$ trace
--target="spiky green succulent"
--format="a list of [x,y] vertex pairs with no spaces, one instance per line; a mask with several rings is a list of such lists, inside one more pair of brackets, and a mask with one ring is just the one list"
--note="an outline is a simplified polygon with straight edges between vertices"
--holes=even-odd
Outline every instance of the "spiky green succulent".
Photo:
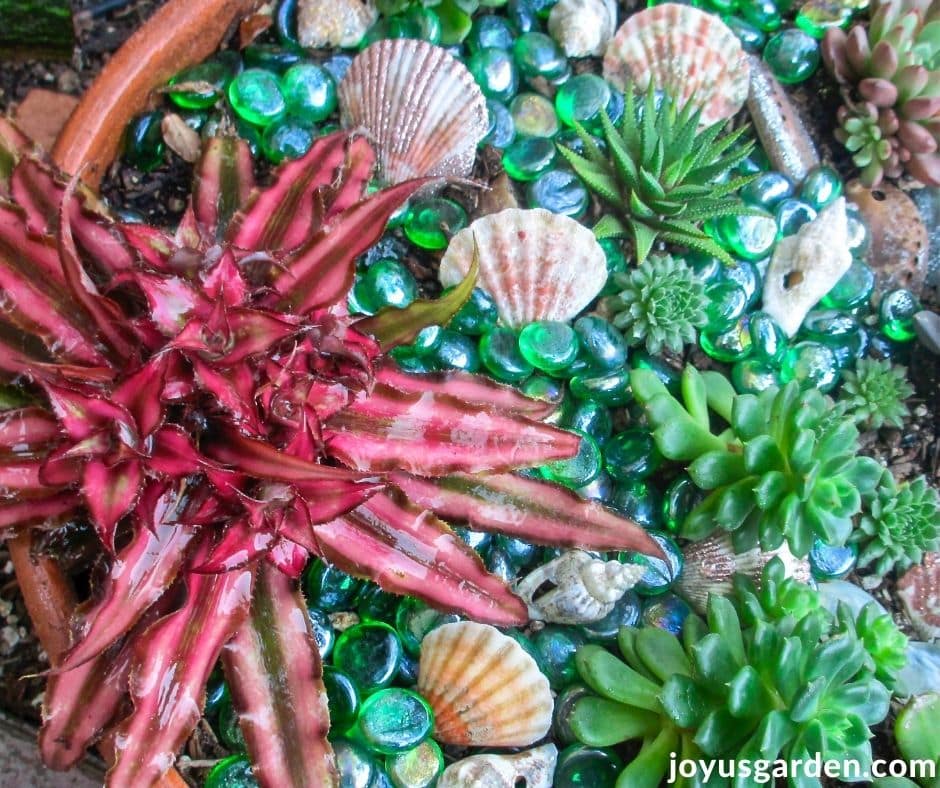
[[869,429],[877,429],[886,424],[900,428],[910,413],[904,401],[914,394],[914,389],[908,381],[906,367],[893,365],[887,360],[865,358],[858,361],[855,370],[844,370],[843,375],[843,385],[839,395],[839,403],[845,407],[847,413],[855,419],[856,423]]
[[680,109],[673,98],[665,94],[655,95],[652,84],[639,102],[629,86],[625,92],[625,109],[618,129],[603,114],[602,123],[608,153],[602,152],[593,139],[580,126],[576,127],[584,146],[584,157],[561,145],[558,150],[585,182],[614,212],[603,217],[594,230],[599,237],[630,235],[633,239],[639,264],[646,259],[657,239],[694,249],[732,263],[728,253],[705,234],[701,227],[703,221],[728,215],[762,213],[745,206],[734,194],[755,176],[724,177],[750,153],[754,143],[737,144],[745,132],[743,127],[723,137],[719,136],[725,124],[721,121],[699,131],[701,110],[690,101]]
[[613,325],[622,330],[629,345],[638,345],[645,342],[646,349],[652,354],[659,354],[664,347],[679,353],[684,344],[696,341],[696,330],[707,323],[706,309],[708,302],[703,284],[692,269],[682,261],[667,255],[654,255],[649,257],[635,269],[613,274],[613,280],[620,292],[606,299],[605,305],[612,314]]
[[[679,753],[682,759],[724,759],[749,762],[821,758],[828,761],[857,760],[862,769],[871,765],[871,727],[886,718],[891,693],[880,676],[893,681],[905,640],[889,617],[872,608],[863,610],[856,619],[844,605],[835,616],[819,604],[816,592],[802,585],[795,594],[816,599],[802,616],[781,610],[776,600],[793,595],[797,580],[786,577],[782,562],[777,557],[765,567],[759,592],[750,581],[738,579],[732,598],[710,595],[705,621],[693,615],[686,619],[681,642],[662,629],[622,627],[617,641],[623,661],[599,645],[582,646],[575,660],[582,679],[598,696],[588,695],[575,702],[570,720],[571,729],[582,744],[606,746],[641,738],[641,749],[619,777],[618,786],[657,786],[666,774],[672,754]],[[790,774],[790,785],[808,788],[821,783],[808,774]],[[739,774],[733,785],[743,788],[762,783],[758,774]],[[694,783],[680,779],[682,788]]]
[[889,471],[885,471],[878,487],[866,500],[866,508],[851,539],[861,547],[858,562],[859,567],[871,567],[877,575],[883,576],[893,570],[903,571],[922,560],[924,552],[937,550],[940,546],[940,497],[935,489],[928,485],[924,477],[898,485]]
[[[874,491],[884,469],[872,458],[858,457],[858,431],[851,417],[832,418],[833,402],[817,390],[801,391],[796,382],[757,394],[737,394],[727,379],[715,372],[700,373],[688,366],[683,373],[680,402],[651,371],[636,369],[631,374],[631,387],[636,400],[643,406],[659,451],[667,458],[685,463],[695,485],[710,492],[681,524],[681,534],[689,539],[700,540],[719,527],[731,532],[738,552],[760,543],[765,550],[776,549],[785,539],[795,556],[806,556],[816,538],[833,545],[844,545],[852,533],[853,519],[861,509],[863,495]],[[731,426],[717,434],[710,427],[709,408]]]

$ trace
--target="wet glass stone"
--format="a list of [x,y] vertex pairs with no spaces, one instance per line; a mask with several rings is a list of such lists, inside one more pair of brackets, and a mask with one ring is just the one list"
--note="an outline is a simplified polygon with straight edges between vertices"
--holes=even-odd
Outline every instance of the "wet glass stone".
[[524,92],[516,95],[509,104],[509,110],[512,117],[515,129],[520,136],[539,137],[552,137],[559,131],[559,121],[552,102],[540,94],[531,92]]
[[548,138],[528,138],[518,138],[505,148],[502,158],[502,163],[505,170],[510,177],[518,181],[532,181],[555,166],[556,156],[556,148],[554,142]]
[[329,117],[337,107],[336,87],[333,77],[324,67],[311,63],[302,63],[289,68],[281,79],[281,89],[289,111],[293,115],[311,123],[319,122]]
[[645,528],[660,528],[662,524],[661,520],[662,498],[658,490],[646,481],[634,480],[616,486],[609,500],[609,505]]
[[756,261],[766,257],[775,243],[777,234],[777,224],[772,216],[730,215],[705,224],[706,231],[713,235],[716,241],[729,251],[746,260]]
[[380,765],[364,746],[345,738],[335,738],[330,741],[334,751],[340,787],[345,788],[373,788],[374,782],[381,771]]
[[731,379],[736,391],[740,393],[756,394],[769,388],[779,388],[783,383],[778,369],[765,362],[752,358],[748,358],[734,364],[731,370]]
[[261,43],[253,43],[241,51],[245,67],[259,69],[278,74],[282,74],[289,68],[301,62],[302,58],[300,51],[288,50],[276,45]]
[[774,171],[770,171],[761,174],[741,189],[739,195],[744,202],[750,205],[771,211],[784,200],[793,196],[795,192],[795,186],[792,180],[782,173]]
[[617,239],[611,238],[599,239],[598,242],[604,252],[608,276],[607,282],[601,292],[601,295],[609,295],[618,292],[618,287],[613,278],[612,274],[620,272],[625,272],[627,268],[627,260],[620,243]]
[[677,534],[687,515],[703,500],[704,495],[687,474],[683,473],[671,482],[664,493],[662,505],[662,520],[665,530],[672,534]]
[[488,131],[481,144],[488,144],[498,148],[506,148],[515,138],[515,129],[510,111],[505,105],[488,97],[486,101],[488,114]]
[[509,556],[502,550],[497,547],[492,547],[488,552],[484,560],[484,564],[488,572],[495,575],[507,583],[511,583],[516,579],[518,572],[517,568]]
[[908,342],[914,339],[916,335],[914,328],[913,316],[922,309],[919,301],[909,289],[896,289],[885,293],[879,306],[879,324],[882,331],[888,338],[896,342]]
[[619,774],[624,764],[612,749],[594,747],[578,744],[572,744],[561,752],[558,757],[553,784],[556,788],[580,788],[585,785],[594,788],[614,788]]
[[587,623],[580,626],[580,630],[589,640],[607,642],[611,643],[616,640],[620,628],[624,626],[635,626],[639,622],[642,606],[640,599],[637,594],[630,590],[625,593],[617,602],[611,612],[598,621]]
[[709,284],[721,279],[725,265],[720,259],[697,251],[689,251],[682,257],[686,263],[703,283]]
[[359,596],[356,609],[362,621],[382,621],[390,624],[394,619],[401,598],[384,590],[376,584],[369,583]]
[[[574,129],[563,127],[555,137],[556,144],[561,145],[581,155],[585,155],[586,149],[584,142]],[[602,152],[606,152],[607,148],[606,143],[602,138],[592,135],[588,135],[591,142]],[[616,240],[614,239],[605,239],[608,240]]]
[[[399,15],[390,19],[390,37],[414,38],[426,41],[432,44],[440,44],[442,39],[442,21],[435,9],[417,5],[413,5]],[[395,25],[396,20],[401,26],[398,30]]]
[[564,627],[550,624],[532,635],[532,643],[538,655],[537,660],[552,689],[557,692],[577,680],[577,672],[574,660],[578,647],[587,643],[585,638],[575,627]]
[[604,444],[604,462],[607,473],[617,482],[630,482],[647,478],[662,464],[662,458],[649,431],[642,428],[632,427],[616,434]]
[[433,712],[427,702],[415,692],[397,687],[379,690],[363,701],[352,736],[372,752],[387,755],[405,752],[414,748],[430,735],[433,724]]
[[590,201],[589,193],[583,181],[574,173],[565,169],[553,169],[546,172],[527,184],[526,191],[527,204],[531,208],[542,208],[551,212],[579,219],[585,215]]
[[559,321],[536,321],[525,326],[520,332],[518,342],[520,351],[524,358],[537,369],[551,374],[559,372],[572,363],[578,355],[579,343],[577,335],[571,327]]
[[759,54],[762,50],[766,43],[767,37],[765,33],[758,27],[737,15],[725,15],[722,18],[725,23],[729,27],[739,40],[744,50],[749,53],[755,54]]
[[155,111],[138,114],[128,125],[126,132],[124,150],[125,160],[132,166],[145,172],[150,172],[163,164],[165,148],[161,126],[164,113]]
[[718,333],[731,327],[744,315],[749,299],[747,293],[735,282],[723,278],[707,287],[705,293],[708,299],[706,310],[708,330]]
[[494,328],[498,320],[498,311],[495,303],[490,295],[480,288],[474,288],[468,300],[453,317],[447,327],[458,332],[473,336],[480,336]]
[[493,47],[486,47],[474,53],[467,62],[467,66],[486,97],[503,102],[508,102],[515,94],[518,88],[519,75],[512,54],[504,49]]
[[849,574],[855,566],[858,555],[858,546],[854,544],[843,546],[831,546],[816,538],[809,554],[809,560],[812,576],[818,580],[831,580],[843,578]]
[[752,307],[760,296],[762,287],[761,276],[757,266],[752,261],[740,260],[730,265],[723,265],[721,271],[721,278],[726,281],[733,282],[744,291],[747,298],[746,308]]
[[875,276],[871,268],[859,260],[853,260],[848,270],[826,295],[821,301],[821,305],[828,308],[844,310],[853,310],[867,305],[874,290]]
[[782,381],[786,383],[796,379],[802,389],[816,388],[825,393],[832,391],[839,379],[839,364],[836,356],[830,348],[818,342],[805,341],[794,344],[785,354],[780,371]]
[[312,128],[305,122],[289,115],[267,126],[261,138],[261,147],[267,159],[276,164],[301,157],[308,152],[313,143],[314,136]]
[[685,601],[671,593],[660,597],[648,599],[642,613],[642,621],[645,626],[657,627],[677,636],[681,635],[685,620],[691,613],[691,609]]
[[442,752],[439,746],[434,740],[429,738],[410,750],[387,757],[385,763],[386,772],[395,788],[430,788],[436,783],[437,779],[444,768],[444,760]]
[[575,403],[569,413],[564,416],[564,425],[571,429],[591,436],[600,446],[612,435],[613,423],[610,409],[598,402],[591,400],[586,400]]
[[434,353],[437,349],[441,341],[443,328],[434,324],[433,326],[427,326],[418,333],[413,341],[412,346],[415,353],[421,356],[428,356]]
[[841,178],[835,169],[827,165],[818,165],[809,172],[803,182],[800,189],[800,198],[818,211],[838,198],[843,193],[843,184]]
[[216,731],[221,742],[230,750],[238,752],[245,752],[247,748],[244,739],[239,723],[239,718],[232,701],[231,695],[227,693],[220,704]]
[[221,760],[212,767],[207,776],[204,783],[204,788],[257,788],[258,783],[253,774],[249,759],[243,755],[233,755]]
[[540,471],[544,478],[572,488],[582,487],[596,478],[601,469],[602,461],[601,451],[596,442],[590,435],[582,434],[578,452],[574,457],[551,462],[541,467]]
[[748,323],[751,338],[752,350],[756,360],[772,365],[776,365],[780,363],[787,349],[788,339],[784,331],[770,315],[762,311],[750,313]]
[[854,203],[846,203],[846,209],[848,224],[848,247],[854,258],[861,260],[865,258],[871,244],[871,235],[868,227]]
[[699,337],[699,344],[703,351],[712,358],[727,363],[733,363],[747,358],[752,353],[752,340],[747,316],[743,316],[729,328],[719,331],[714,331],[709,328],[702,331]]
[[452,236],[468,225],[467,211],[457,202],[445,198],[433,197],[417,201],[412,204],[405,219],[403,226],[405,234],[410,241],[421,248],[432,250],[441,250],[446,248]]
[[782,24],[782,16],[773,0],[741,0],[738,10],[740,16],[763,32],[768,33],[778,30]]
[[393,628],[382,622],[366,622],[354,626],[341,633],[334,647],[333,663],[336,668],[347,674],[363,697],[389,685],[397,673],[402,654],[402,646],[400,638]]
[[631,356],[631,368],[636,369],[643,369],[651,371],[667,388],[673,395],[678,396],[680,388],[681,373],[662,359],[650,355],[646,350],[634,349]]
[[[574,707],[578,700],[584,697],[594,695],[590,689],[580,682],[570,685],[557,695],[555,699],[551,732],[553,741],[564,746],[576,742],[577,738],[571,728],[570,722]],[[616,631],[613,637],[616,638]]]
[[612,407],[625,405],[632,400],[632,393],[630,387],[629,372],[624,369],[601,374],[595,374],[589,373],[573,377],[570,382],[571,393],[577,398],[583,400],[593,400],[599,403]]
[[525,568],[532,564],[538,557],[541,551],[540,547],[524,540],[500,534],[495,537],[495,545],[506,554],[516,567],[521,568]]
[[853,9],[847,4],[839,0],[808,0],[799,10],[795,19],[796,25],[803,31],[817,39],[822,39],[828,29],[835,27],[846,27],[853,17]]
[[641,596],[655,596],[664,593],[670,589],[681,573],[684,562],[683,554],[674,540],[665,532],[652,530],[647,533],[658,543],[666,557],[650,556],[640,553],[632,552],[620,553],[618,557],[622,562],[637,564],[647,567],[647,570],[635,586],[634,591]]
[[627,346],[622,334],[608,321],[600,317],[592,315],[585,315],[574,322],[574,329],[579,338],[582,354],[587,358],[594,369],[607,371],[616,369],[623,366],[627,359]]
[[793,198],[788,198],[780,203],[775,210],[775,216],[780,235],[784,237],[795,234],[801,227],[814,219],[817,214],[815,209],[807,203]]
[[190,86],[183,90],[170,91],[169,96],[173,103],[184,109],[205,109],[215,105],[223,95],[236,70],[232,68],[232,64],[213,59],[184,70],[172,78],[169,83],[170,86],[177,85]]
[[794,84],[802,82],[809,78],[818,68],[821,59],[819,43],[817,39],[798,28],[791,28],[781,31],[770,37],[764,49],[763,58],[779,81],[784,84]]
[[869,329],[867,333],[869,338],[869,348],[868,352],[871,357],[877,359],[886,359],[905,364],[909,363],[909,344],[896,342],[890,339],[876,329]]
[[720,14],[727,14],[732,13],[736,8],[739,0],[705,0],[704,7],[713,12]]
[[311,563],[304,575],[304,588],[308,605],[318,608],[327,613],[353,609],[363,581],[352,577],[333,566],[318,559]]
[[519,33],[525,33],[539,29],[540,23],[536,7],[533,0],[510,0],[506,6],[509,19]]
[[511,22],[502,16],[494,14],[480,15],[474,19],[470,32],[464,42],[470,52],[475,53],[486,48],[497,48],[507,50],[511,49],[516,36],[516,32]]
[[414,597],[401,597],[395,616],[395,627],[407,652],[415,656],[420,654],[421,643],[426,635],[441,625],[460,621],[460,616],[452,613],[443,613],[431,607],[421,600]]
[[597,501],[605,503],[610,499],[614,491],[614,484],[612,479],[605,472],[601,471],[595,479],[588,484],[575,489],[579,496],[584,499]]
[[393,259],[381,259],[368,268],[363,278],[362,293],[366,302],[376,311],[388,306],[403,308],[411,304],[417,296],[417,283],[413,274],[403,263]]
[[556,79],[564,74],[568,64],[564,53],[552,38],[543,33],[533,31],[521,34],[516,39],[513,45],[513,57],[520,72],[527,77],[543,77],[550,80]]
[[523,357],[518,347],[518,338],[515,332],[508,328],[498,327],[481,337],[479,351],[481,360],[485,368],[497,379],[506,382],[514,383],[524,380],[534,371],[534,367]]
[[577,124],[592,129],[599,129],[601,125],[601,114],[610,104],[613,91],[606,80],[596,74],[584,73],[570,78],[555,94],[555,106],[558,116],[565,125],[572,128]]
[[359,710],[360,702],[358,691],[351,678],[344,673],[328,665],[323,667],[323,681],[327,694],[331,728],[336,731],[344,731],[355,722]]
[[285,113],[287,106],[277,78],[270,72],[255,68],[251,68],[242,72],[233,79],[228,88],[228,97],[233,109],[238,116],[249,122],[262,127],[269,125],[278,119]]
[[315,607],[308,607],[308,616],[311,626],[312,631],[321,659],[326,659],[332,651],[336,635],[335,630],[326,612]]
[[544,401],[556,404],[560,404],[564,397],[565,388],[562,382],[537,373],[533,375],[524,382],[520,388],[523,393],[527,396]]
[[815,341],[828,346],[835,353],[841,365],[859,356],[861,350],[867,346],[867,337],[855,318],[836,310],[815,310],[806,315],[800,331],[800,338]]
[[395,680],[395,684],[413,687],[417,684],[419,669],[419,659],[404,651]]
[[337,85],[342,81],[353,59],[350,55],[340,53],[336,53],[322,63],[322,67],[328,71]]
[[482,553],[487,549],[494,538],[492,534],[486,532],[474,531],[470,529],[458,527],[454,529],[456,534],[460,537],[462,541],[477,552]]
[[446,329],[441,332],[441,342],[431,357],[437,365],[443,368],[455,369],[470,372],[477,372],[480,367],[480,357],[476,338]]
[[206,697],[204,709],[205,716],[210,717],[216,716],[224,699],[229,693],[220,664],[218,665],[213,670],[207,683],[206,690]]

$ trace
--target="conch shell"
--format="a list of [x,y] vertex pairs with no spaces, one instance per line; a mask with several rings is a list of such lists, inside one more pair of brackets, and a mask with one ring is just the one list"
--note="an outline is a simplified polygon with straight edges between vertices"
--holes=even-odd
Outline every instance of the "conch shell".
[[551,9],[547,25],[550,34],[569,57],[601,56],[614,33],[617,15],[616,3],[611,0],[559,0]]

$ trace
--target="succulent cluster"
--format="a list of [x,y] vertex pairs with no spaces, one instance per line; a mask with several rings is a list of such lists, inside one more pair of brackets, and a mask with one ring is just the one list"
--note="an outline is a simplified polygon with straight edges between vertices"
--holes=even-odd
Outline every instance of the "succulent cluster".
[[853,160],[861,169],[861,182],[870,187],[878,185],[885,176],[895,178],[906,172],[927,185],[940,185],[940,155],[937,151],[940,138],[940,38],[936,31],[940,16],[940,3],[935,0],[878,0],[868,28],[857,24],[847,33],[836,27],[828,29],[822,48],[823,57],[827,67],[842,87],[844,104],[838,111],[837,137],[853,155]]
[[[776,557],[765,567],[759,592],[750,582],[737,577],[733,598],[710,595],[705,621],[693,615],[686,619],[681,641],[656,628],[622,628],[618,639],[623,661],[598,645],[581,647],[575,660],[581,677],[597,695],[578,699],[572,713],[571,728],[582,743],[606,747],[626,740],[643,739],[641,749],[621,775],[618,785],[658,785],[665,775],[670,755],[760,761],[811,759],[817,754],[828,761],[858,760],[863,770],[871,764],[871,727],[886,718],[891,694],[884,680],[890,682],[905,659],[906,640],[889,617],[870,605],[855,618],[843,605],[835,616],[821,606],[816,592],[792,578],[785,579],[783,563]],[[790,785],[817,786],[821,783],[809,775],[790,774]],[[745,786],[761,783],[755,772],[739,775],[733,784]]]
[[[632,393],[644,408],[658,448],[665,457],[685,463],[696,486],[710,493],[689,514],[680,528],[683,536],[697,541],[718,527],[731,531],[737,552],[760,544],[766,551],[778,547],[785,538],[794,555],[807,556],[816,537],[831,545],[844,545],[852,533],[854,516],[861,510],[863,495],[872,492],[882,475],[882,466],[872,458],[858,457],[858,432],[851,418],[835,415],[831,400],[817,390],[801,391],[795,380],[779,390],[772,388],[757,395],[736,394],[727,379],[717,373],[700,373],[688,366],[682,377],[682,401],[673,396],[653,373],[638,368],[631,373]],[[709,408],[730,426],[718,435],[711,430]]]
[[594,229],[598,237],[628,235],[633,239],[638,263],[645,261],[658,237],[670,243],[691,248],[733,263],[728,253],[704,233],[700,224],[708,219],[737,214],[764,213],[747,207],[734,194],[755,176],[725,177],[753,150],[753,142],[739,145],[745,126],[721,138],[724,121],[718,122],[700,131],[701,108],[689,101],[680,109],[669,95],[655,93],[652,82],[644,97],[638,100],[629,86],[625,92],[624,113],[618,129],[603,115],[602,120],[607,152],[603,152],[588,133],[577,127],[584,149],[584,156],[560,145],[560,152],[590,188],[617,213],[604,216]]
[[843,384],[839,394],[838,404],[861,426],[867,429],[877,429],[885,425],[902,428],[904,419],[911,414],[903,401],[914,394],[914,387],[908,382],[906,367],[893,365],[887,360],[865,358],[859,360],[854,370],[843,371]]
[[612,323],[623,331],[625,339],[632,345],[644,343],[649,353],[658,354],[665,348],[680,353],[684,344],[696,342],[696,330],[707,323],[706,307],[708,303],[703,284],[692,269],[681,260],[670,256],[653,254],[636,268],[626,272],[613,273],[613,280],[619,292],[605,300],[605,309],[612,314]]
[[935,489],[927,484],[924,476],[899,485],[889,471],[885,471],[880,484],[866,499],[864,512],[851,539],[860,545],[858,563],[860,567],[871,567],[877,575],[883,576],[893,570],[903,571],[922,560],[923,553],[940,549],[940,497]]

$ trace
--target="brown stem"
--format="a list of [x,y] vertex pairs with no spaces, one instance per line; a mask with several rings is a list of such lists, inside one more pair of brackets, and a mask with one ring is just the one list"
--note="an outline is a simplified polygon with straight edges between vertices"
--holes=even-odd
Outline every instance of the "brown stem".
[[162,85],[179,70],[199,62],[215,52],[225,35],[239,19],[261,5],[262,0],[168,0],[118,51],[104,67],[75,110],[59,136],[52,153],[54,162],[67,173],[76,173],[84,167],[83,181],[96,188],[105,171],[118,153],[126,126],[135,114],[144,109],[153,90]]

